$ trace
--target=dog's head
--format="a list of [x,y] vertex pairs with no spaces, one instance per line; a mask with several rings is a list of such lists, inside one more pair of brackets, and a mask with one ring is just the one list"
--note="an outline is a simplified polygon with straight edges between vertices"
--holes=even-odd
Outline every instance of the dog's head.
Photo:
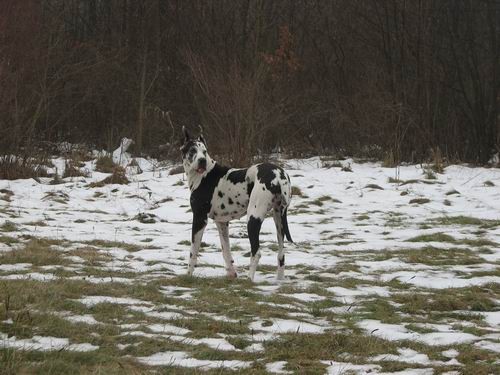
[[185,127],[183,127],[184,139],[181,149],[183,165],[186,172],[187,173],[194,171],[200,175],[203,175],[213,167],[214,162],[208,154],[207,149],[206,142],[202,135],[197,138],[191,138]]

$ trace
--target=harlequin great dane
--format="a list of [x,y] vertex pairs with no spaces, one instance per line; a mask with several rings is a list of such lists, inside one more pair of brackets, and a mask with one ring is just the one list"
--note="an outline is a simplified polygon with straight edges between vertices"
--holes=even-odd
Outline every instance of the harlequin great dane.
[[251,249],[251,258],[248,276],[253,282],[256,269],[261,255],[259,249],[259,236],[262,223],[268,211],[272,210],[276,227],[279,248],[278,257],[277,279],[283,279],[284,275],[285,258],[283,243],[285,235],[288,241],[293,242],[289,230],[287,220],[287,210],[291,197],[291,187],[289,175],[280,167],[269,163],[257,164],[245,169],[238,169],[225,167],[218,164],[208,155],[206,143],[202,135],[194,140],[183,126],[184,143],[181,148],[183,165],[188,181],[191,193],[190,202],[193,215],[191,247],[188,268],[188,275],[192,275],[196,264],[203,233],[209,217],[215,221],[220,237],[222,252],[228,277],[233,278],[237,276],[234,266],[234,262],[230,250],[228,226],[229,221],[240,218],[246,214],[248,218],[247,225]]

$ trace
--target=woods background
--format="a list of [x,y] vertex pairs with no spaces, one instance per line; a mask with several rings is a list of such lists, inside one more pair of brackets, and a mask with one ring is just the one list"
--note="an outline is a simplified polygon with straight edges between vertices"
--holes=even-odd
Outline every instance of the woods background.
[[[0,154],[30,152],[62,140],[114,149],[122,136],[134,138],[136,153],[158,154],[159,146],[178,140],[181,124],[195,129],[202,123],[212,151],[220,155],[226,155],[237,164],[245,163],[253,155],[267,152],[278,146],[297,154],[351,154],[400,161],[420,161],[439,151],[451,160],[485,163],[499,148],[500,62],[500,0],[342,0],[328,1],[296,0],[1,0],[0,8]],[[169,110],[176,126],[170,127],[165,115]]]

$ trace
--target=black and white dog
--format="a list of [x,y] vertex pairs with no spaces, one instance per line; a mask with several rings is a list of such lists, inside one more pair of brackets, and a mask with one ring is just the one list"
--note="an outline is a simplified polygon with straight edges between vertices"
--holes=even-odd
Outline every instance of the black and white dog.
[[247,226],[251,249],[251,260],[248,276],[253,281],[255,272],[261,255],[259,249],[259,235],[262,223],[268,212],[272,210],[277,232],[277,237],[279,246],[277,275],[277,279],[283,279],[284,275],[285,258],[283,244],[285,235],[288,241],[292,242],[287,221],[287,210],[291,197],[291,189],[290,178],[281,167],[267,163],[258,164],[246,169],[231,169],[218,164],[208,156],[205,139],[201,135],[196,139],[192,139],[185,128],[183,128],[185,139],[181,148],[183,164],[191,192],[190,201],[193,215],[191,247],[188,269],[188,275],[192,275],[196,264],[203,233],[209,217],[214,220],[218,229],[227,276],[233,278],[237,276],[234,266],[234,262],[230,250],[228,226],[229,221],[240,218],[246,214],[248,218]]

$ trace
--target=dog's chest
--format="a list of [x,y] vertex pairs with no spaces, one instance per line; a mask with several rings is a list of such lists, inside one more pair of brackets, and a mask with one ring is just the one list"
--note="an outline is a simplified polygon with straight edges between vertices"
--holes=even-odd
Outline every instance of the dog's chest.
[[217,221],[227,221],[240,218],[245,215],[248,207],[249,197],[247,183],[233,183],[225,178],[221,178],[214,191],[211,202],[211,208],[208,216]]

